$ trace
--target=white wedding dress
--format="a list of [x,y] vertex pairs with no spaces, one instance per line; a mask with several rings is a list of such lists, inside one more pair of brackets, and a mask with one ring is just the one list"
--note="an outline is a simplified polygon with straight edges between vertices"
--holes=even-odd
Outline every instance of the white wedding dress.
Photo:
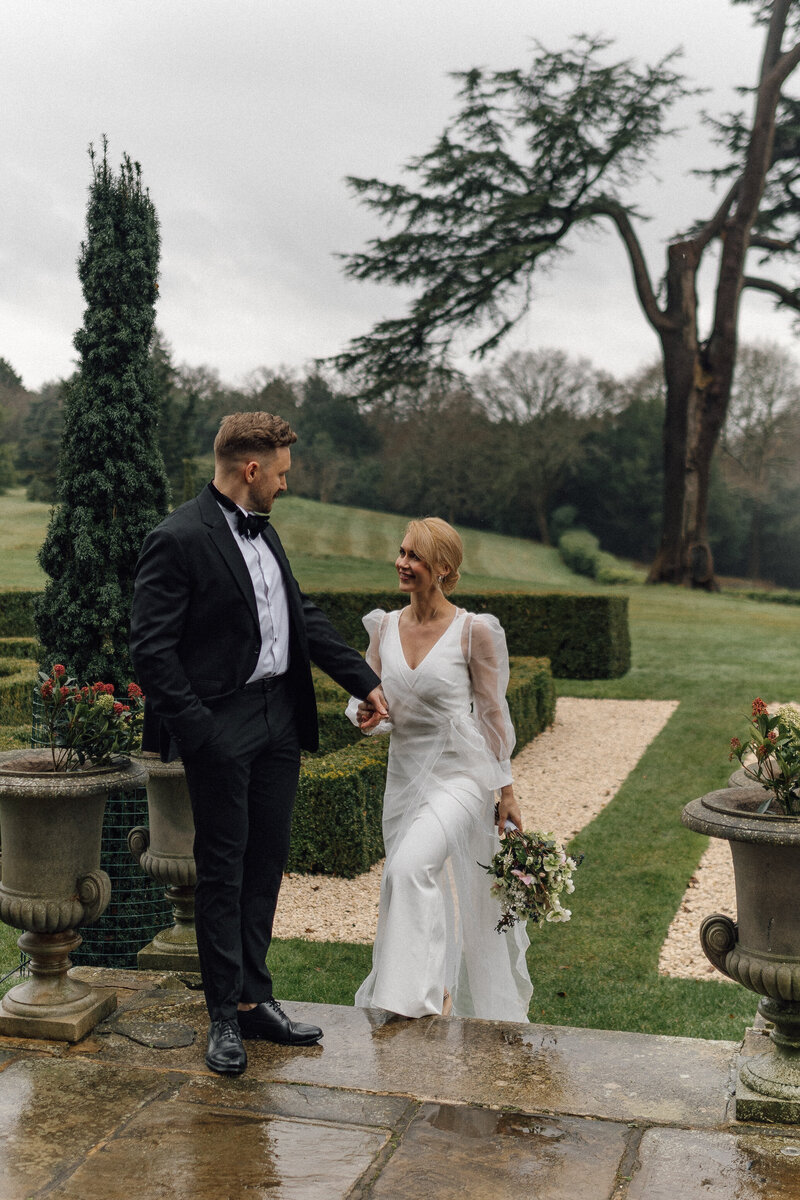
[[[511,781],[510,758],[515,739],[505,698],[509,671],[504,632],[495,617],[458,610],[449,627],[414,670],[407,665],[398,630],[399,612],[372,611],[363,620],[371,638],[366,658],[381,677],[391,717],[374,732],[391,731],[383,820],[386,853],[372,971],[356,993],[355,1004],[415,1017],[441,1013],[445,986],[453,998],[453,1015],[526,1022],[532,989],[525,960],[529,940],[523,923],[498,935],[499,903],[490,893],[491,879],[479,864],[488,864],[500,845],[493,819],[495,791]],[[351,700],[347,713],[354,721],[358,701]]]

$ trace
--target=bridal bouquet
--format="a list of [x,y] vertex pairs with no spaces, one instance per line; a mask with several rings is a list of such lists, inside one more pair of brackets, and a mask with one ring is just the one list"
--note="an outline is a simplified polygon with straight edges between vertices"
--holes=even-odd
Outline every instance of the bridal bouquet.
[[501,917],[496,927],[498,933],[512,927],[519,920],[530,920],[536,925],[546,922],[567,922],[571,916],[570,910],[562,906],[562,898],[574,891],[573,873],[583,856],[576,859],[569,856],[550,833],[510,830],[503,839],[501,846],[488,866],[479,863],[494,879],[490,891],[499,899],[501,906]]

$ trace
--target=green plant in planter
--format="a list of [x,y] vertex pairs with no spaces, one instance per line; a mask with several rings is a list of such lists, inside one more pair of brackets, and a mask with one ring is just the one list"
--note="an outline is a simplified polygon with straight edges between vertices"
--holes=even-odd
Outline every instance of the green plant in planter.
[[800,816],[800,710],[791,705],[783,706],[772,716],[762,699],[758,696],[753,703],[749,737],[744,743],[737,737],[732,738],[730,758],[738,759],[746,775],[767,789],[768,795],[756,811],[765,813],[774,800],[785,815]]
[[72,679],[67,678],[65,666],[55,663],[50,674],[39,672],[39,689],[43,706],[43,721],[52,755],[53,771],[65,772],[88,763],[93,767],[107,766],[120,756],[126,756],[140,745],[144,700],[142,690],[134,682],[128,685],[126,702],[115,698],[114,685],[98,681],[91,685],[80,686]]

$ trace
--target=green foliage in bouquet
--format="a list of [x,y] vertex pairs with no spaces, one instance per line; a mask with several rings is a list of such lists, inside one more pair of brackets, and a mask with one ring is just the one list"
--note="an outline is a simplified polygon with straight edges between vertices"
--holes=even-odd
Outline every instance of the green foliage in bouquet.
[[501,903],[501,917],[496,927],[498,933],[510,928],[518,921],[529,921],[534,924],[567,922],[572,912],[563,906],[562,899],[574,891],[573,872],[580,863],[582,856],[576,859],[567,855],[563,848],[550,833],[509,830],[503,838],[501,846],[488,866],[479,863],[494,879],[491,890]]

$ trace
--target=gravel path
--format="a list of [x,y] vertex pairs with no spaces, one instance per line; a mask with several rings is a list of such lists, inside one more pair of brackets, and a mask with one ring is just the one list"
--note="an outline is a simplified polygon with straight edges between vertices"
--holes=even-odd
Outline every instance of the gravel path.
[[[709,963],[700,946],[699,928],[704,916],[719,912],[736,921],[735,881],[729,843],[725,839],[711,838],[707,849],[690,881],[682,903],[671,924],[660,954],[658,967],[659,973],[682,978],[713,979],[719,982],[734,983]],[[768,704],[768,711],[773,715],[785,701],[775,701]],[[800,707],[794,699],[791,704]]]
[[[559,840],[568,841],[596,815],[615,794],[652,739],[658,734],[677,707],[677,702],[600,700],[564,698],[558,700],[555,724],[521,750],[513,762],[515,789],[526,827],[554,833]],[[289,874],[285,875],[273,933],[280,938],[300,937],[308,940],[371,943],[375,936],[382,862],[352,881],[335,877]],[[565,791],[563,780],[571,781]]]
[[717,912],[736,919],[734,878],[729,843],[722,839],[712,838],[692,878],[680,907],[671,924],[660,954],[658,968],[660,974],[683,978],[713,979],[719,982],[732,982],[712,965],[700,948],[699,929],[703,917]]

